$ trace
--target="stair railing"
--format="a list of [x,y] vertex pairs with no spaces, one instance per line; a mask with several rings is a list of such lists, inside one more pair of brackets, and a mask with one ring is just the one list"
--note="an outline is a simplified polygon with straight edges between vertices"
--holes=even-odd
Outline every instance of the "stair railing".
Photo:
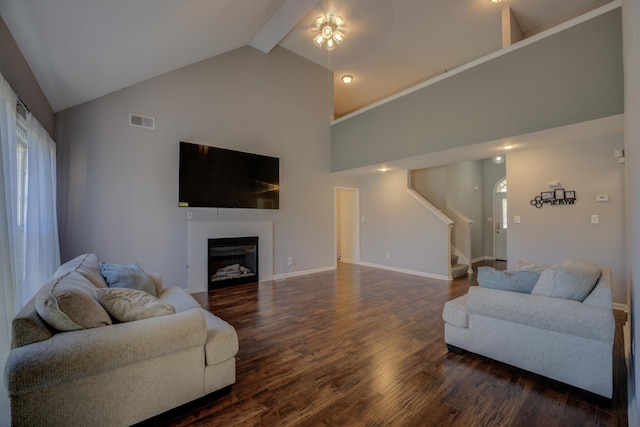
[[452,237],[452,245],[459,250],[462,257],[467,260],[460,260],[468,264],[468,274],[474,273],[473,272],[471,260],[472,260],[471,248],[472,250],[471,228],[472,220],[447,203],[446,208],[446,213],[448,217],[452,219],[455,225],[453,228]]

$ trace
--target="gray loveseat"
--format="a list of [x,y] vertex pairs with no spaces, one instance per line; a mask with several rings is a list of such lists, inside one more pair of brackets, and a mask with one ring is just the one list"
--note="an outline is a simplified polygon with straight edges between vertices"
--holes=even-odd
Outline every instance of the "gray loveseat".
[[[111,315],[100,312],[101,304],[90,294],[96,290],[108,288],[101,272],[98,258],[93,254],[85,254],[65,263],[56,274],[18,314],[12,323],[12,348],[5,367],[5,381],[11,401],[12,425],[116,426],[131,425],[235,383],[235,356],[238,350],[238,338],[234,327],[204,309],[183,289],[176,287],[163,288],[159,275],[150,275],[157,298],[152,298],[156,306],[169,307],[173,313],[124,322],[114,321]],[[39,312],[52,322],[66,331],[60,331],[45,322]],[[47,311],[54,304],[57,318]]]
[[[499,272],[487,270],[490,280],[483,286],[471,286],[467,294],[446,303],[443,312],[445,341],[451,351],[458,353],[464,350],[491,358],[591,392],[610,399],[613,391],[612,354],[615,325],[612,308],[611,273],[608,269],[597,270],[597,275],[593,275],[593,264],[579,260],[569,260],[562,265],[542,269],[532,282],[530,272]],[[500,276],[504,279],[497,286],[495,279]],[[506,289],[512,285],[516,291]],[[590,270],[588,275],[583,273],[585,269]],[[478,282],[482,281],[479,269]]]

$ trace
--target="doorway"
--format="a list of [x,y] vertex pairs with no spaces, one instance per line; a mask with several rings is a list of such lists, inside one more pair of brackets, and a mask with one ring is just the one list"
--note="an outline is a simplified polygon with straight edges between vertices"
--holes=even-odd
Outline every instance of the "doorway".
[[496,260],[503,261],[507,261],[507,225],[508,221],[507,206],[507,183],[506,178],[503,178],[498,181],[494,187],[493,195],[494,203],[493,227],[494,237],[494,256]]
[[336,214],[335,223],[335,255],[337,261],[359,264],[360,258],[359,235],[359,190],[355,188],[335,187],[335,210]]

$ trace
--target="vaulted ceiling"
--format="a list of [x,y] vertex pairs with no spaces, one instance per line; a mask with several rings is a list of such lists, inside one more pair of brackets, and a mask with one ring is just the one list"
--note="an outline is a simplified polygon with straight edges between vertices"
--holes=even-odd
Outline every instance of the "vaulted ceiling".
[[[147,79],[247,45],[252,46],[266,53],[278,45],[333,71],[333,77],[328,72],[328,86],[333,80],[335,116],[341,116],[446,71],[502,48],[502,8],[510,7],[524,36],[529,36],[607,3],[612,0],[506,0],[496,3],[486,0],[192,0],[0,0],[0,13],[33,71],[53,109],[57,112]],[[324,12],[339,15],[346,21],[345,41],[330,53],[314,45],[310,29],[312,21]],[[351,85],[342,84],[340,77],[346,74],[354,76]]]

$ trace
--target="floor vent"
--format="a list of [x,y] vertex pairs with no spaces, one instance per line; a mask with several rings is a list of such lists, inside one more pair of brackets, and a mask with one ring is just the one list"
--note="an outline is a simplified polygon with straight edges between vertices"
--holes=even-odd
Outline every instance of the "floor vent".
[[129,124],[132,126],[141,127],[149,129],[155,129],[155,117],[146,116],[138,114],[129,113],[130,120]]

